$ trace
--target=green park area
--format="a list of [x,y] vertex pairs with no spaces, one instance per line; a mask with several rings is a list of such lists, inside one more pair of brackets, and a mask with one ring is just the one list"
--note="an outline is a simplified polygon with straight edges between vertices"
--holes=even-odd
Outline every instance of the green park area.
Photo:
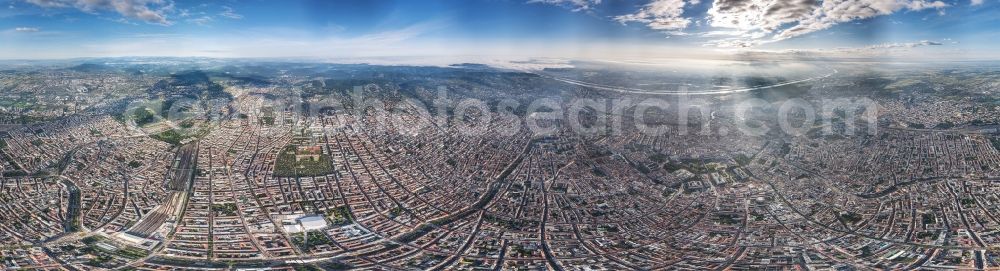
[[157,134],[151,135],[152,138],[169,143],[175,145],[180,145],[181,142],[189,137],[189,136],[184,135],[173,129],[168,130]]
[[279,154],[275,164],[274,173],[275,177],[300,177],[321,176],[329,174],[333,172],[333,167],[330,156],[322,153],[317,147],[290,145],[284,148]]
[[326,235],[321,232],[301,232],[299,233],[295,233],[291,235],[291,239],[292,243],[301,249],[302,251],[311,252],[321,246],[331,246],[332,242]]

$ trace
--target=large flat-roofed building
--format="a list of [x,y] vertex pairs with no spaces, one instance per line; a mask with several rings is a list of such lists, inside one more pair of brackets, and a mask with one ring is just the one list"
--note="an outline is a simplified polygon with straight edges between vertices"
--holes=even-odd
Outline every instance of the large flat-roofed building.
[[326,228],[328,222],[322,216],[316,215],[306,216],[299,219],[298,220],[301,226],[304,231],[320,230]]

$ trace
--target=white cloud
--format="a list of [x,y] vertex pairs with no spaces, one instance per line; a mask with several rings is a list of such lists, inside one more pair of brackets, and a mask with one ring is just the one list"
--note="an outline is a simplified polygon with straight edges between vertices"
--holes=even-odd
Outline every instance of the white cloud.
[[219,15],[223,17],[229,18],[232,19],[242,19],[244,16],[240,14],[236,13],[234,9],[228,6],[222,6],[223,10]]
[[601,0],[530,0],[526,3],[539,3],[556,5],[563,6],[569,6],[574,11],[590,10],[593,6],[601,3]]
[[99,17],[100,19],[109,21],[122,24],[131,25],[138,25],[138,24],[129,20],[125,18],[109,18]]
[[940,41],[933,41],[925,40],[913,42],[891,42],[858,47],[847,47],[823,49],[797,49],[775,50],[745,49],[727,49],[739,55],[743,59],[795,59],[799,60],[808,59],[848,59],[865,58],[869,59],[884,58],[913,59],[948,59],[956,56],[957,49],[953,48],[945,49],[948,38]]
[[710,31],[697,34],[702,37],[711,37],[732,36],[738,36],[744,34],[744,32],[743,31],[735,30],[730,31],[728,30],[719,30],[715,31]]
[[709,47],[737,48],[747,48],[754,47],[761,44],[761,42],[757,40],[752,39],[734,38],[727,38],[723,39],[720,39],[709,41],[703,45]]
[[900,43],[886,43],[864,47],[870,49],[881,49],[902,48],[911,48],[925,46],[938,46],[943,45],[943,43],[934,41],[923,40],[918,42]]
[[983,4],[983,0],[971,0],[970,3],[970,5],[975,6]]
[[949,5],[940,1],[929,2],[924,0],[837,0],[833,1],[824,1],[821,7],[813,12],[808,18],[801,20],[797,24],[790,28],[783,30],[775,36],[776,41],[799,36],[828,28],[837,24],[857,20],[870,18],[878,16],[887,15],[903,10],[917,11],[930,8],[943,9]]
[[929,46],[941,46],[945,45],[944,41],[948,41],[948,38],[940,42],[936,41],[923,40],[914,42],[889,42],[859,47],[844,47],[828,49],[816,49],[810,50],[806,49],[790,50],[784,52],[827,54],[842,54],[846,56],[858,56],[857,54],[867,55],[890,53],[904,51],[908,51],[913,48]]
[[46,8],[75,8],[85,12],[93,13],[103,11],[112,11],[124,17],[140,20],[152,24],[169,25],[173,23],[167,19],[166,14],[173,11],[173,2],[166,0],[27,0],[25,2]]
[[946,39],[940,42],[938,41],[923,40],[914,42],[890,42],[860,47],[846,47],[830,49],[801,50],[791,50],[787,52],[819,53],[868,53],[892,51],[899,49],[908,49],[929,46],[941,46],[945,45],[944,41],[948,41],[950,39]]
[[749,1],[743,0],[716,0],[708,11],[708,18],[711,26],[715,27],[736,29],[742,31],[758,31],[773,32],[784,24],[801,20],[812,13],[817,7],[817,0],[790,0],[786,1],[756,0]]
[[[405,56],[420,55],[428,52],[442,55],[454,54],[459,46],[453,46],[451,41],[434,41],[421,39],[423,35],[439,30],[449,24],[446,20],[417,23],[405,27],[357,36],[348,36],[333,32],[329,36],[317,37],[310,32],[295,28],[276,27],[263,29],[259,28],[239,29],[216,35],[196,35],[178,34],[174,35],[154,34],[133,35],[68,45],[74,50],[48,50],[40,53],[45,58],[57,58],[87,56],[97,57],[110,56],[195,56],[218,57],[334,57]],[[0,58],[9,52],[0,51]]]
[[709,41],[707,45],[745,47],[788,39],[826,29],[838,24],[890,14],[901,11],[916,11],[928,9],[936,9],[941,13],[949,5],[939,0],[824,0],[715,0],[712,7],[708,12],[708,18],[711,26],[741,32],[734,32],[731,38]]
[[188,19],[185,21],[192,23],[203,26],[215,20],[210,16],[200,16],[202,17]]
[[18,27],[14,28],[15,33],[16,32],[27,33],[35,32],[39,32],[40,30],[39,28],[31,27]]
[[[688,27],[691,23],[691,19],[683,17],[684,8],[687,3],[683,0],[655,0],[643,6],[643,7],[635,13],[617,16],[613,18],[618,22],[623,24],[631,22],[637,22],[646,24],[651,29],[663,31],[673,35],[682,35],[682,30]],[[697,1],[691,1],[692,5],[699,2]]]

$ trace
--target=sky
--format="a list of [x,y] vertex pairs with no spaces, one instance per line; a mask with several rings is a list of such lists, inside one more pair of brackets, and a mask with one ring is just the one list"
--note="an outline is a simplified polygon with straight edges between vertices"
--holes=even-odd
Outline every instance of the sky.
[[293,0],[275,1],[102,0],[0,0],[0,59],[43,59],[132,56],[185,56],[263,58],[286,57],[328,59],[425,57],[458,58],[508,58],[631,59],[708,58],[746,54],[791,56],[816,55],[835,57],[889,57],[927,59],[1000,59],[996,40],[1000,39],[1000,0],[478,0],[374,1]]

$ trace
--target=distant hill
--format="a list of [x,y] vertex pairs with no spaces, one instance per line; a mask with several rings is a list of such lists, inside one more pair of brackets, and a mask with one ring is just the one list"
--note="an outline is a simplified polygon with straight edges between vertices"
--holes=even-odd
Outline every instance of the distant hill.
[[451,67],[460,68],[473,69],[484,70],[489,69],[493,69],[489,66],[484,64],[472,63],[461,63],[457,64],[453,64],[448,66]]
[[85,63],[67,68],[69,70],[80,72],[90,73],[95,72],[105,72],[114,71],[115,69],[110,66],[102,64],[90,63]]
[[158,96],[162,94],[168,96],[173,96],[177,95],[192,98],[200,97],[233,99],[231,94],[224,92],[223,87],[212,81],[208,74],[200,70],[190,70],[170,75],[168,79],[160,80],[150,89],[149,93],[154,96]]

